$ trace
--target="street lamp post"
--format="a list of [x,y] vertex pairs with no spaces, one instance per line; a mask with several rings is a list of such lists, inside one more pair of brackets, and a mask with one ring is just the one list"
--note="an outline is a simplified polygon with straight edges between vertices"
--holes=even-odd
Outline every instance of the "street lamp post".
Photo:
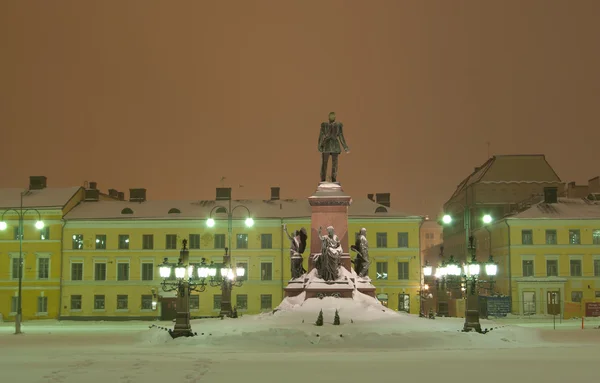
[[9,209],[4,211],[0,219],[0,230],[4,231],[7,227],[4,217],[7,212],[13,212],[17,214],[18,218],[19,251],[19,260],[18,283],[17,310],[17,315],[15,319],[15,334],[21,334],[22,312],[22,292],[23,270],[23,247],[24,225],[24,215],[30,211],[37,213],[38,219],[35,224],[36,229],[40,230],[44,228],[44,223],[41,219],[41,213],[36,209],[27,209],[23,210],[23,198],[29,191],[20,192],[20,207],[18,211],[14,209]]
[[230,197],[228,207],[217,205],[211,209],[207,223],[207,227],[214,227],[216,222],[213,218],[213,213],[218,209],[226,210],[228,223],[228,245],[225,249],[225,253],[223,257],[222,280],[220,285],[222,293],[221,296],[221,302],[220,317],[226,316],[231,317],[233,313],[231,301],[231,292],[233,286],[242,286],[242,281],[237,278],[243,277],[245,270],[242,268],[233,268],[231,265],[231,258],[232,240],[233,214],[236,209],[241,208],[245,209],[247,213],[245,224],[248,227],[253,227],[254,221],[250,216],[250,210],[245,206],[240,204],[233,207],[231,198]]
[[[189,264],[189,251],[187,248],[187,240],[183,240],[180,256],[178,263],[174,264],[169,263],[167,257],[159,267],[159,272],[163,280],[161,284],[163,291],[177,291],[177,301],[176,305],[177,313],[174,329],[169,332],[173,339],[184,336],[188,337],[196,335],[192,331],[190,321],[189,298],[191,291],[196,291],[203,292],[206,288],[206,281],[207,277],[213,277],[216,273],[216,269],[209,267],[203,260],[196,272],[198,277],[194,277],[194,266]],[[174,275],[176,279],[170,279]]]

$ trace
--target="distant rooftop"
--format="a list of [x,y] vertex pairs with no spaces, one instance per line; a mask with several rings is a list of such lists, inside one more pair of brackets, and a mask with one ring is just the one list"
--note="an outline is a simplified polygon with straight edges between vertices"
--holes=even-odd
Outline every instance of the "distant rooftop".
[[20,194],[25,193],[23,197],[23,208],[63,208],[80,189],[80,187],[58,188],[47,188],[32,190],[17,188],[10,188],[0,189],[0,210],[12,209],[20,207]]
[[505,217],[508,219],[600,219],[600,201],[590,200],[586,198],[558,198],[558,202],[549,204],[544,202],[540,202],[516,214]]

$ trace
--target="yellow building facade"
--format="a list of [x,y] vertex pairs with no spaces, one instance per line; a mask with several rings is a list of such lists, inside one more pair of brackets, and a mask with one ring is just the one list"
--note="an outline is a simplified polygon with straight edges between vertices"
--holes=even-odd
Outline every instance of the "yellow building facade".
[[[0,189],[0,215],[4,230],[0,230],[0,316],[2,320],[14,320],[17,313],[19,270],[19,259],[22,254],[22,315],[24,320],[37,319],[57,318],[60,298],[63,215],[84,199],[84,189],[76,187],[72,188],[46,188],[46,177],[31,177],[29,189]],[[38,220],[44,221],[43,229],[37,229],[35,225]],[[23,230],[22,237],[19,229],[21,218]],[[21,192],[23,195],[21,205]]]
[[516,315],[544,315],[561,314],[564,318],[579,317],[585,314],[586,302],[600,302],[600,205],[597,200],[558,198],[549,202],[542,201],[495,222],[486,229],[477,230],[478,256],[480,260],[487,260],[486,255],[491,252],[499,266],[494,292],[512,296],[512,313]]
[[[171,263],[177,263],[183,239],[188,241],[190,263],[198,264],[203,260],[219,264],[223,261],[224,247],[229,245],[227,213],[216,213],[219,206],[228,211],[228,201],[148,201],[144,200],[139,202],[121,201],[105,201],[83,202],[65,216],[63,244],[63,276],[60,319],[141,319],[168,318],[167,311],[172,311],[175,294],[162,290],[158,267],[165,257]],[[289,250],[290,242],[283,230],[284,223],[290,232],[305,227],[310,234],[310,206],[306,200],[247,200],[231,201],[233,210],[231,258],[233,264],[247,269],[242,286],[232,288],[232,303],[241,314],[252,314],[274,310],[284,297],[284,288],[291,277]],[[355,234],[363,227],[367,228],[372,265],[370,273],[380,301],[392,308],[418,314],[418,292],[420,277],[419,235],[421,218],[402,215],[365,198],[349,207],[349,242],[354,242]],[[218,316],[220,308],[220,288],[207,286],[205,291],[193,293],[190,300],[192,317]],[[252,227],[245,226],[246,210],[255,221]],[[216,220],[215,227],[208,227],[205,222],[210,216]],[[307,269],[308,252],[304,256]],[[236,209],[239,205],[248,209]]]

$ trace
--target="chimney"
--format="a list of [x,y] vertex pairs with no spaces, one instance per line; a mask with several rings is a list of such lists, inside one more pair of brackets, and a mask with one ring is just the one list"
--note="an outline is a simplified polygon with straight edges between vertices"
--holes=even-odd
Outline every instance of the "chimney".
[[130,189],[130,196],[129,201],[132,202],[145,202],[146,200],[146,189],[142,188],[137,188],[135,189]]
[[90,182],[89,185],[89,189],[96,190],[97,188],[97,182]]
[[87,202],[99,201],[99,198],[100,194],[99,190],[94,188],[90,188],[85,190],[85,196],[84,200]]
[[596,176],[588,181],[588,192],[591,193],[600,193],[600,176]]
[[273,200],[279,200],[280,198],[280,187],[271,187],[271,195],[270,199]]
[[118,191],[115,189],[109,189],[108,192],[109,197],[117,199],[118,197]]
[[125,200],[125,196],[124,192],[117,192],[117,197],[119,201],[123,201]]
[[216,188],[216,199],[217,201],[222,200],[231,200],[231,188]]
[[374,198],[374,194],[367,194],[367,198],[372,201],[375,202]]
[[376,203],[388,207],[390,207],[390,193],[376,193],[375,198],[376,196]]
[[558,201],[558,187],[544,187],[544,203],[550,204],[557,203]]
[[45,189],[47,186],[47,178],[44,176],[30,176],[30,182],[29,189],[32,190],[38,190]]

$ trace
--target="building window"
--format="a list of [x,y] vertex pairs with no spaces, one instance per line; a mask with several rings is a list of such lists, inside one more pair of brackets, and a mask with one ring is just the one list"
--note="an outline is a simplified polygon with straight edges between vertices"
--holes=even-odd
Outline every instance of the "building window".
[[94,295],[94,310],[105,310],[105,296],[103,295]]
[[190,295],[189,304],[189,306],[190,310],[197,311],[199,310],[199,295],[195,294],[194,295]]
[[95,244],[95,249],[98,250],[102,250],[106,249],[106,235],[96,235]]
[[82,234],[76,234],[72,236],[72,249],[75,250],[82,250],[83,248],[84,241],[83,237],[84,238]]
[[215,234],[214,237],[214,248],[217,249],[221,249],[225,248],[225,234]]
[[173,234],[167,234],[166,237],[166,241],[165,248],[168,249],[176,249],[177,247],[177,235]]
[[48,297],[44,296],[40,296],[39,298],[38,296],[37,313],[40,314],[47,314],[48,310],[47,311],[48,305]]
[[557,234],[556,230],[546,230],[545,234],[546,240],[546,244],[549,245],[556,245],[557,243]]
[[117,280],[120,281],[128,281],[129,279],[129,263],[122,262],[117,264]]
[[273,279],[272,270],[272,266],[273,266],[271,262],[261,262],[261,280],[265,281],[269,281]]
[[189,237],[189,249],[200,249],[200,234],[190,234]]
[[49,277],[50,259],[48,258],[39,258],[38,261],[38,279],[48,279]]
[[570,230],[569,231],[569,244],[574,245],[580,244],[580,230],[578,229],[572,229]]
[[144,250],[151,250],[154,248],[153,239],[153,235],[151,234],[144,234],[142,237],[142,246]]
[[398,262],[398,279],[401,280],[408,280],[409,278],[409,262]]
[[410,298],[409,294],[398,294],[398,311],[400,311],[408,313],[410,312]]
[[236,308],[240,310],[247,310],[248,308],[248,296],[245,294],[238,294],[236,297]]
[[23,237],[21,233],[20,234],[20,229],[18,226],[14,228],[13,233],[13,239],[16,240],[23,239]]
[[533,245],[533,231],[531,230],[522,230],[522,244],[525,245]]
[[81,310],[82,308],[82,296],[80,295],[71,295],[70,304],[70,310]]
[[221,308],[221,295],[213,295],[213,310],[220,310]]
[[376,279],[379,280],[387,280],[388,278],[388,263],[386,262],[377,262],[376,265],[376,272],[377,274]]
[[409,247],[408,234],[407,232],[399,232],[398,235],[398,248],[407,248]]
[[18,279],[19,277],[19,273],[20,267],[19,269],[20,262],[19,264],[20,259],[17,257],[15,257],[11,259],[12,279]]
[[153,280],[153,276],[154,264],[152,263],[142,263],[142,280],[145,281],[151,281]]
[[522,263],[522,267],[523,277],[527,277],[534,276],[534,264],[533,260],[523,260]]
[[237,234],[236,237],[236,247],[239,249],[247,249],[248,247],[248,235],[246,234]]
[[571,259],[570,262],[570,276],[574,277],[578,277],[582,276],[582,262],[581,260]]
[[547,265],[547,276],[551,277],[552,276],[558,276],[558,260],[548,260],[546,261]]
[[106,263],[95,263],[94,266],[94,279],[97,281],[105,281],[106,279]]
[[12,296],[11,299],[11,313],[17,313],[18,311],[18,297],[16,296]]
[[261,310],[271,310],[272,308],[272,295],[268,294],[261,294]]
[[271,249],[272,247],[272,234],[261,234],[261,249]]
[[574,302],[578,303],[582,301],[583,293],[582,291],[572,291],[571,294],[571,301]]
[[71,280],[74,281],[82,281],[83,279],[83,263],[78,262],[76,263],[71,263]]
[[141,310],[152,310],[152,306],[153,300],[152,295],[142,295],[141,298]]
[[130,238],[129,240],[129,235],[119,235],[118,238],[118,248],[121,250],[128,250],[129,248]]
[[594,276],[599,277],[600,275],[600,259],[596,259],[595,261],[594,259]]
[[127,310],[128,308],[128,295],[117,295],[117,305],[116,309],[119,310]]
[[244,262],[238,262],[236,265],[236,267],[241,267],[245,270],[244,275],[244,276],[238,278],[238,280],[247,281],[248,279],[248,263]]
[[376,233],[376,247],[379,248],[387,248],[387,233]]
[[594,229],[592,235],[592,241],[594,245],[600,245],[600,229]]
[[50,238],[50,227],[48,226],[46,226],[40,230],[40,240],[49,240]]

